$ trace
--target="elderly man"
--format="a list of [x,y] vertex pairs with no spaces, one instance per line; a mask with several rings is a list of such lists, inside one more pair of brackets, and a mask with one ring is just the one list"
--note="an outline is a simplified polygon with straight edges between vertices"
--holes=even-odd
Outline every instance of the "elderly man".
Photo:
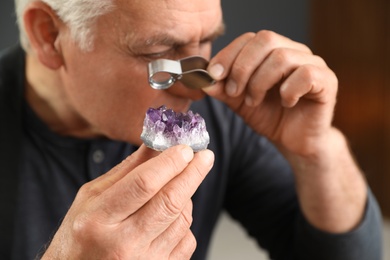
[[[3,259],[31,259],[37,256],[48,259],[204,259],[213,229],[221,211],[225,210],[242,225],[274,259],[381,259],[380,212],[361,172],[351,156],[344,136],[331,125],[337,90],[337,78],[321,58],[312,54],[308,47],[272,32],[247,33],[239,37],[211,58],[211,42],[224,31],[220,0],[169,1],[134,0],[16,0],[17,12],[23,50],[18,46],[2,53],[0,62],[1,176],[2,207],[1,214],[1,255]],[[209,149],[195,153],[186,145],[174,146],[160,153],[143,146],[140,137],[146,109],[162,105],[183,112],[190,109],[204,116],[210,136]],[[147,63],[162,58],[177,60],[192,55],[199,55],[211,60],[207,69],[215,80],[215,84],[200,90],[189,89],[179,82],[167,90],[154,90],[147,83]]]

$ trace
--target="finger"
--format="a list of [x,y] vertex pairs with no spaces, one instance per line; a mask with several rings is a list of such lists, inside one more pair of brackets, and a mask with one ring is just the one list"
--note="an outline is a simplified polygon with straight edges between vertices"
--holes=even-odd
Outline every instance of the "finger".
[[255,35],[254,33],[246,33],[237,38],[233,41],[228,46],[223,49],[209,62],[208,71],[213,78],[217,80],[217,83],[209,87],[203,89],[207,94],[211,96],[216,97],[221,100],[226,93],[224,88],[225,84],[224,80],[230,72],[230,68],[235,59],[241,50]]
[[282,105],[286,107],[294,107],[303,96],[306,98],[316,102],[325,104],[331,102],[335,102],[335,98],[337,90],[337,79],[334,73],[330,69],[326,69],[313,65],[308,64],[298,67],[291,75],[280,87],[280,93],[282,100]]
[[96,206],[96,212],[105,219],[107,224],[112,223],[117,223],[122,221],[135,212],[151,199],[159,190],[181,172],[182,172],[194,156],[192,149],[184,145],[179,145],[167,149],[158,156],[153,158],[138,166],[113,185],[107,190],[102,193]]
[[253,107],[259,105],[262,101],[269,89],[279,84],[291,74],[296,69],[303,64],[314,64],[317,66],[326,67],[325,62],[320,57],[293,49],[281,48],[273,50],[256,71],[250,78],[246,90],[245,105]]
[[106,174],[102,175],[102,179],[107,178],[113,175],[125,176],[123,175],[125,175],[132,170],[137,166],[154,157],[155,157],[160,154],[160,152],[153,150],[142,144],[138,149],[119,164],[117,165],[108,172]]
[[306,53],[311,54],[310,50],[307,47],[300,43],[295,42],[290,39],[270,31],[261,31],[254,36],[241,51],[232,65],[231,71],[226,84],[226,90],[228,95],[232,97],[239,96],[245,89],[251,76],[258,67],[262,64],[265,59],[276,50],[280,49],[287,48]]
[[179,243],[186,235],[190,229],[193,220],[192,215],[192,209],[193,207],[191,199],[185,207],[182,212],[176,220],[158,237],[153,241],[150,247],[152,251],[157,252],[167,252],[168,256]]
[[230,71],[229,69],[244,46],[255,37],[255,33],[245,33],[234,40],[226,47],[222,49],[219,53],[217,53],[215,57],[211,59],[208,67],[208,71],[213,78],[217,80],[222,80],[227,77]]
[[139,227],[141,233],[145,235],[145,239],[152,241],[162,234],[179,216],[185,206],[189,201],[213,165],[214,160],[214,156],[212,152],[208,150],[204,150],[195,154],[194,158],[181,174],[177,176],[171,181],[143,207],[130,218],[129,217],[127,226],[132,226]]
[[196,239],[192,232],[189,230],[186,234],[185,236],[175,248],[172,252],[169,259],[176,260],[180,260],[191,259],[192,256],[196,249],[197,243]]
[[[236,97],[240,95],[246,86],[250,76],[268,55],[270,54],[272,50],[279,48],[290,48],[309,53],[311,53],[310,49],[306,46],[300,43],[295,42],[290,39],[270,31],[264,31],[266,30],[258,32],[257,34],[248,34],[237,39],[238,43],[234,42],[219,53],[210,61],[209,72],[214,76],[214,68],[220,68],[215,70],[223,72],[221,77],[216,77],[217,80],[224,79],[227,75],[225,90],[227,94],[232,97]],[[209,95],[216,96],[217,93],[210,90],[206,90]]]
[[141,145],[140,148],[125,159],[119,164],[117,165],[108,172],[100,176],[86,185],[92,186],[96,193],[99,194],[108,188],[121,179],[127,174],[132,171],[135,167],[156,156],[160,153],[151,149],[146,147],[145,145]]

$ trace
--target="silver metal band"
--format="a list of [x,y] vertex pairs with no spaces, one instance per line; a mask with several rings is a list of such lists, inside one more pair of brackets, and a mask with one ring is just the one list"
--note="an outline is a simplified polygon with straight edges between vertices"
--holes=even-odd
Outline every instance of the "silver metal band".
[[215,83],[215,80],[209,75],[207,71],[208,61],[200,56],[192,56],[180,60],[176,60],[161,59],[152,61],[148,65],[148,69],[149,83],[152,88],[157,89],[166,89],[173,85],[178,79],[186,86],[190,88],[195,89],[206,87],[211,85]]

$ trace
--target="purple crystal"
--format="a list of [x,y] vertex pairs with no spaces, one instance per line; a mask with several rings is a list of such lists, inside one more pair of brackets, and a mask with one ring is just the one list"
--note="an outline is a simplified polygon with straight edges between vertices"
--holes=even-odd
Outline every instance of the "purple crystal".
[[141,135],[141,138],[146,145],[151,148],[160,151],[162,151],[174,145],[183,144],[189,145],[195,152],[206,149],[209,142],[209,135],[207,131],[204,119],[197,113],[194,114],[191,110],[186,113],[176,113],[171,109],[167,109],[164,105],[156,109],[152,108],[148,109],[144,120],[143,131]]

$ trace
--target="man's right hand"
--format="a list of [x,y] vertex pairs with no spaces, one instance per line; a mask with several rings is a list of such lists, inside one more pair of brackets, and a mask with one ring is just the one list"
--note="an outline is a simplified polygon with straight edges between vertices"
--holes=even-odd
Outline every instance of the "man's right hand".
[[192,203],[191,198],[213,165],[214,157],[212,151],[206,150],[194,154],[188,146],[179,145],[158,153],[143,146],[120,164],[102,176],[84,185],[79,191],[73,204],[65,217],[63,222],[42,259],[189,259],[196,248],[196,241],[190,229],[192,221]]

